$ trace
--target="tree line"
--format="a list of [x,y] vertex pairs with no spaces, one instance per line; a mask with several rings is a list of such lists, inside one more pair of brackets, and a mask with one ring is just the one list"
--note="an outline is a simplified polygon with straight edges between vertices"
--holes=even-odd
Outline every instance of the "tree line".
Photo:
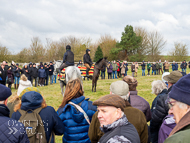
[[175,42],[172,50],[166,54],[169,56],[162,56],[161,54],[165,47],[167,42],[162,35],[162,34],[157,31],[148,31],[147,29],[140,27],[135,27],[134,29],[132,25],[127,25],[122,33],[121,39],[122,40],[118,41],[109,34],[102,35],[96,42],[92,43],[91,38],[87,38],[83,37],[78,38],[74,36],[69,36],[61,38],[59,41],[54,41],[51,39],[46,39],[46,43],[47,44],[43,45],[39,37],[34,37],[31,39],[31,43],[27,48],[23,48],[19,53],[13,54],[7,47],[0,44],[0,62],[5,60],[6,61],[11,62],[12,60],[20,63],[29,62],[39,62],[44,61],[42,62],[57,60],[62,60],[64,54],[66,50],[66,45],[70,45],[72,49],[71,49],[75,55],[75,62],[82,60],[87,48],[91,49],[91,58],[95,61],[102,57],[107,57],[109,61],[118,59],[122,60],[133,61],[158,61],[159,59],[173,61],[173,60],[178,61],[182,61],[188,57],[188,49],[186,44],[179,42]]

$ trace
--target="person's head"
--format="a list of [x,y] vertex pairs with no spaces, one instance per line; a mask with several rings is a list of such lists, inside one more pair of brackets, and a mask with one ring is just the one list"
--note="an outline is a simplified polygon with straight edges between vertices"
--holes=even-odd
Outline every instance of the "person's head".
[[113,62],[114,63],[116,63],[115,59]]
[[167,87],[165,83],[163,81],[159,80],[156,80],[152,82],[152,94],[158,95],[159,94],[165,89],[167,89]]
[[170,98],[168,102],[168,106],[170,107],[169,111],[169,115],[170,114],[174,115],[175,122],[178,123],[187,112],[189,112],[190,108],[190,76],[189,74],[187,75],[182,77],[178,82],[174,84],[170,92],[169,93],[169,98]]
[[5,66],[6,65],[6,61],[4,61],[1,63]]
[[152,63],[155,64],[155,62]]
[[[40,66],[41,69],[43,69],[43,66]],[[46,66],[47,68],[47,65]]]
[[30,62],[29,67],[32,67],[32,63],[31,64]]
[[161,63],[161,60],[159,60],[159,63]]
[[21,80],[26,81],[29,79],[24,75],[26,74],[22,74],[20,78]]
[[33,67],[36,67],[36,65],[37,64],[33,63]]
[[4,69],[5,66],[2,62],[1,67]]
[[13,61],[10,63],[13,65],[15,65],[15,62]]
[[164,80],[168,82],[168,88],[169,88],[179,80],[183,75],[182,76],[181,72],[177,71],[172,71],[171,73],[163,77]]
[[175,61],[172,62],[175,63]]
[[150,61],[147,62],[150,63]]
[[47,64],[45,63],[44,62],[44,66],[47,67]]
[[117,82],[113,82],[110,86],[110,94],[114,94],[118,95],[125,100],[128,100],[129,98],[130,92],[129,91],[129,87],[127,83],[123,81],[115,81]]
[[8,97],[11,96],[12,92],[11,92],[10,88],[7,87],[1,84],[0,85],[0,104],[4,104],[7,105]]
[[84,94],[83,90],[82,85],[79,79],[78,78],[73,80],[72,80],[67,83],[65,91],[63,100],[60,106],[61,108],[65,106],[69,101],[75,98],[77,98],[83,95]]
[[186,60],[184,60],[184,62],[185,64]]
[[27,64],[26,65],[25,63],[24,68],[27,68]]
[[98,113],[98,117],[100,124],[101,127],[105,126],[109,124],[111,124],[122,117],[124,114],[124,109],[126,106],[125,102],[120,96],[113,94],[108,94],[110,95],[106,95],[97,100],[93,102],[93,105],[99,106],[97,107]]
[[69,45],[67,45],[66,48],[66,50],[71,50],[71,46]]
[[52,61],[50,61],[50,65],[53,65]]
[[90,54],[90,49],[86,49],[86,54]]
[[158,63],[158,61],[155,62]]
[[16,66],[18,69],[19,64],[17,62]]
[[129,85],[129,91],[136,91],[136,88],[138,84],[137,80],[133,77],[129,75],[128,75],[124,77],[123,80],[125,82]]

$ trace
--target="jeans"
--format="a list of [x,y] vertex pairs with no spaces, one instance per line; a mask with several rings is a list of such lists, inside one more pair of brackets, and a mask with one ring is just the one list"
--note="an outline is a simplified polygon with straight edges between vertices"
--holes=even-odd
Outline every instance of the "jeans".
[[55,78],[55,82],[56,84],[57,75],[58,74],[52,76],[52,84],[54,80]]
[[114,80],[114,76],[115,74],[115,79],[117,79],[117,71],[112,71],[113,77]]
[[150,69],[146,69],[148,70],[148,75],[150,75]]
[[186,68],[185,70],[183,67],[182,72],[185,72],[186,74]]
[[156,69],[156,75],[160,74],[159,73],[159,69]]
[[16,77],[15,75],[14,80],[15,80],[15,84],[19,84],[20,77]]
[[101,70],[101,78],[104,79],[105,79],[105,70],[103,73]]
[[142,69],[142,76],[145,76],[145,69]]
[[125,71],[125,76],[127,76],[127,71]]
[[108,79],[112,79],[112,75],[111,74],[113,73],[108,73]]
[[152,76],[154,72],[154,75],[156,75],[156,70],[152,70]]
[[49,75],[50,83],[51,85],[52,83],[53,75]]
[[49,76],[46,76],[44,83],[46,83],[43,85],[48,85],[48,82]]

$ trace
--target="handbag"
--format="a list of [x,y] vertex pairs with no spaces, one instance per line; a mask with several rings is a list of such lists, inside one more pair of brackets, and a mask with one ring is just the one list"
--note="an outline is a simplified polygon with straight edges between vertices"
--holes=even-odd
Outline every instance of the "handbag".
[[10,78],[8,78],[7,81],[7,83],[12,83],[12,79]]
[[68,104],[70,104],[74,106],[81,112],[82,112],[86,120],[89,124],[90,126],[90,121],[88,116],[82,108],[78,105],[72,102],[68,102]]

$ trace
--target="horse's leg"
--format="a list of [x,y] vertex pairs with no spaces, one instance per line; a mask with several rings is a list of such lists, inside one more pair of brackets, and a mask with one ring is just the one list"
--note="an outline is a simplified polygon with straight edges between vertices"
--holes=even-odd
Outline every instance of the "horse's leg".
[[94,83],[94,78],[92,81],[92,91],[93,93]]
[[94,92],[96,92],[96,91],[97,79],[96,79],[95,83],[95,87]]

